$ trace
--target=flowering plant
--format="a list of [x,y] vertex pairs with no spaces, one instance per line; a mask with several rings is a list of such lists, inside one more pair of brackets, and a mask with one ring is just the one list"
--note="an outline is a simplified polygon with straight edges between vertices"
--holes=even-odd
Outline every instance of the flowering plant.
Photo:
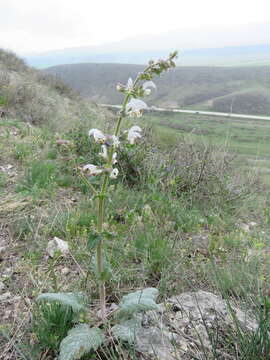
[[[107,234],[104,224],[105,201],[108,195],[107,191],[110,181],[117,179],[119,173],[117,151],[128,143],[133,147],[142,136],[142,128],[134,124],[130,129],[120,132],[122,121],[125,116],[131,116],[140,117],[147,106],[141,98],[150,94],[152,89],[157,89],[151,78],[155,75],[160,75],[163,71],[175,66],[174,60],[177,56],[177,52],[170,54],[167,60],[150,61],[144,71],[138,74],[135,80],[129,79],[126,85],[118,84],[116,89],[124,94],[124,100],[118,115],[115,129],[113,134],[104,134],[101,130],[94,128],[89,131],[89,138],[100,147],[99,157],[103,165],[87,164],[80,168],[79,172],[85,182],[91,190],[97,202],[97,209],[95,231],[91,233],[92,239],[91,248],[96,247],[96,256],[94,264],[99,287],[101,321],[95,326],[90,327],[86,320],[87,307],[85,298],[82,293],[42,293],[36,298],[41,310],[41,315],[45,314],[40,324],[44,324],[44,319],[51,323],[49,329],[59,326],[62,330],[68,328],[72,322],[76,326],[69,330],[66,337],[62,338],[59,348],[59,360],[73,360],[78,359],[96,349],[105,342],[107,333],[101,326],[109,315],[115,314],[115,324],[111,329],[114,338],[131,344],[135,343],[136,332],[140,330],[142,324],[135,315],[139,312],[159,309],[155,301],[158,295],[158,290],[154,288],[148,288],[130,293],[123,297],[116,310],[106,313],[106,295],[105,290],[106,270],[106,258],[104,254],[103,244]],[[60,324],[55,324],[55,319],[62,319]],[[94,179],[98,180],[99,176],[101,181],[98,189],[98,181],[91,181]],[[128,141],[122,141],[125,137]]]
[[[97,212],[96,231],[98,235],[98,239],[96,251],[97,269],[99,288],[101,315],[103,321],[106,316],[106,304],[104,271],[104,262],[103,247],[104,237],[102,237],[104,220],[104,208],[108,185],[110,180],[117,178],[119,171],[117,167],[117,149],[121,144],[121,139],[126,136],[129,143],[133,146],[142,136],[142,130],[140,126],[135,125],[121,134],[120,132],[122,121],[125,116],[142,117],[143,111],[148,108],[146,103],[141,98],[150,94],[152,89],[156,90],[156,86],[152,80],[155,75],[159,75],[164,71],[169,69],[175,67],[175,60],[177,56],[177,52],[173,52],[169,56],[167,60],[149,61],[148,65],[143,72],[139,73],[134,81],[130,77],[125,85],[121,84],[117,84],[117,90],[125,96],[117,118],[115,129],[113,135],[104,134],[101,130],[93,128],[89,131],[89,135],[92,140],[100,145],[101,149],[99,154],[105,162],[103,166],[97,166],[93,164],[88,164],[83,167],[82,172],[89,186],[98,200]],[[100,189],[98,191],[89,180],[88,177],[98,176],[102,177]]]

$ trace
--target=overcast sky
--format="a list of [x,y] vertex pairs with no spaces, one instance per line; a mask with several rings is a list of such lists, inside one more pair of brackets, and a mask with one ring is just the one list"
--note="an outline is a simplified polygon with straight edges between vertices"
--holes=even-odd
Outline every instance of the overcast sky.
[[12,50],[20,54],[31,52],[38,52],[69,47],[97,45],[120,40],[128,37],[146,34],[157,34],[179,29],[184,29],[212,25],[217,26],[266,22],[270,22],[270,0],[264,0],[134,0],[41,0],[0,0],[0,47]]

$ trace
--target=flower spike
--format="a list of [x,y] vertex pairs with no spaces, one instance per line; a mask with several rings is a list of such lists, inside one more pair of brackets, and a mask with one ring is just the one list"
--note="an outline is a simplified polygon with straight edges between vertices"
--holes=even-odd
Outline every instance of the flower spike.
[[115,168],[111,171],[110,176],[111,179],[116,179],[118,175],[119,172],[117,168]]
[[100,143],[104,143],[106,140],[106,136],[99,130],[94,128],[89,131],[89,135],[90,137],[93,136],[93,137],[95,141],[95,142]]
[[143,110],[147,109],[148,108],[146,103],[141,100],[132,98],[134,99],[131,99],[126,106],[126,110],[127,114],[131,116],[134,115],[138,117],[140,117],[142,114]]
[[90,164],[88,164],[83,167],[83,171],[88,175],[91,176],[95,176],[100,174],[103,173],[103,169],[99,169],[96,165]]
[[143,88],[145,95],[150,95],[151,93],[151,88],[155,90],[156,90],[156,86],[154,82],[152,81],[147,81],[143,84]]
[[102,146],[101,144],[101,152],[98,154],[105,160],[109,159],[108,158],[108,153],[107,146],[103,144]]
[[136,126],[133,126],[129,129],[127,138],[130,144],[134,144],[134,143],[137,138],[141,138],[143,136],[141,135],[142,129],[140,127],[135,125]]

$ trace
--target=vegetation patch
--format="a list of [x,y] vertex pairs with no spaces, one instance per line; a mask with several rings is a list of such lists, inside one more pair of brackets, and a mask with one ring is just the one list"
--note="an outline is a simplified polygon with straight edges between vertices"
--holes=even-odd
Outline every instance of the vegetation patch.
[[[98,128],[104,136],[110,133],[115,115],[104,112],[88,103],[81,113],[74,102],[69,98],[64,118],[60,113],[55,114],[57,125],[46,119],[41,123],[27,123],[11,105],[0,122],[0,268],[1,356],[5,359],[48,359],[85,356],[94,359],[140,359],[142,353],[134,345],[140,330],[145,334],[158,323],[149,319],[149,311],[155,311],[171,297],[187,292],[210,292],[223,298],[233,319],[231,324],[205,322],[188,333],[180,334],[178,327],[169,343],[174,346],[175,354],[184,349],[187,360],[204,353],[205,359],[269,359],[269,242],[270,220],[269,187],[251,170],[254,166],[267,168],[269,162],[267,137],[268,123],[260,121],[222,119],[178,114],[143,114],[143,121],[123,118],[123,128],[134,131],[119,133],[120,145],[117,149],[117,163],[105,170],[106,151],[113,148],[113,138],[107,137],[101,144],[89,135],[89,130]],[[119,172],[117,179],[111,178],[104,200],[106,204],[101,233],[97,231],[96,213],[98,196],[92,190],[98,188],[99,176],[110,175],[116,166]],[[239,323],[234,313],[235,306],[259,324],[255,331]],[[101,281],[106,281],[106,321],[101,318],[98,289]],[[48,243],[56,237],[66,243],[68,251],[63,254],[56,248],[53,257],[48,254]],[[171,332],[176,317],[182,318],[178,307],[168,304],[165,311]],[[104,242],[103,272],[98,272],[96,250],[102,238]],[[102,170],[104,175],[82,176],[85,164],[96,165],[88,171]],[[196,336],[190,339],[193,330],[206,335],[209,342],[202,345]],[[177,345],[177,334],[186,339],[187,347]],[[60,103],[67,103],[67,96],[58,94]],[[255,141],[239,141],[231,136],[236,136]],[[83,293],[85,297],[78,299],[71,294]],[[48,91],[55,95],[55,88],[46,85]],[[179,123],[183,128],[166,126]],[[22,76],[22,69],[17,67],[18,77]],[[141,116],[140,109],[131,107]],[[194,127],[203,131],[194,133]],[[46,86],[38,81],[36,86]]]

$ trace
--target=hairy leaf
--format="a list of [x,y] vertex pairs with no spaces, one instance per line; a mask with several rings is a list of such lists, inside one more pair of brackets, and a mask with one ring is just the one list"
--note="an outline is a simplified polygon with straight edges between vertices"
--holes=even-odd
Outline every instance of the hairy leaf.
[[44,294],[40,294],[37,298],[37,302],[43,301],[44,302],[55,302],[59,303],[64,306],[68,306],[71,307],[74,313],[78,313],[79,312],[85,310],[84,296],[80,293],[42,293]]
[[128,343],[131,344],[135,342],[136,332],[137,330],[141,328],[141,320],[136,318],[131,318],[133,319],[127,320],[125,321],[120,324],[113,326],[111,330],[113,334],[117,339]]
[[123,298],[119,305],[119,310],[118,315],[121,317],[126,317],[137,312],[141,311],[154,310],[158,309],[158,306],[155,301],[158,295],[158,290],[154,288],[145,288],[147,289],[140,290],[129,294],[123,297]]
[[61,341],[60,347],[60,351],[59,360],[71,360],[80,359],[84,355],[88,354],[91,350],[95,350],[102,344],[105,339],[100,329],[96,328],[89,328],[89,326],[85,324],[80,324],[75,327],[68,332],[68,336]]

